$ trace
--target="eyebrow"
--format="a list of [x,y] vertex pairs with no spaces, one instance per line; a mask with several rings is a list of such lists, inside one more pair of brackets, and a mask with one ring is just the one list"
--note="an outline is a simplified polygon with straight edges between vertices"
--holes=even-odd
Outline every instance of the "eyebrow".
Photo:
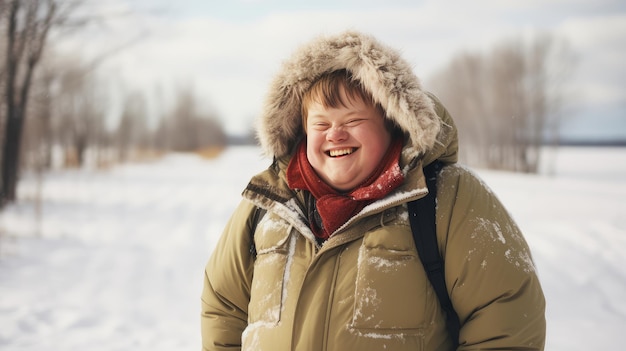
[[[345,113],[341,115],[344,116],[348,116],[356,114],[365,114],[367,111],[364,109],[349,108],[349,110]],[[315,111],[310,109],[309,110],[308,118],[319,117],[326,117],[327,115],[326,113],[321,111],[319,112],[311,113],[311,111]],[[324,110],[328,110],[329,108],[325,108]],[[330,108],[331,109],[337,109],[335,108]],[[346,109],[348,109],[347,106]]]

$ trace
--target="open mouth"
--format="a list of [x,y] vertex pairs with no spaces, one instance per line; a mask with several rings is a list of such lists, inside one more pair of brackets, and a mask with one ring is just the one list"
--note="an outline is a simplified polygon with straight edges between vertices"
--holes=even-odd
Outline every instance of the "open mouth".
[[338,149],[330,150],[326,153],[331,157],[340,157],[352,154],[353,153],[358,149],[356,148],[341,148],[343,149]]

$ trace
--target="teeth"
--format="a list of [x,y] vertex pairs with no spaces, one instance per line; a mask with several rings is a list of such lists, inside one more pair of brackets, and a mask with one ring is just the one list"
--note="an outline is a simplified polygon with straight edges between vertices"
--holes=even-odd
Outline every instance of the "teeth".
[[344,148],[346,149],[341,149],[331,150],[329,153],[331,157],[343,156],[344,155],[350,154],[354,151],[353,150],[352,148]]

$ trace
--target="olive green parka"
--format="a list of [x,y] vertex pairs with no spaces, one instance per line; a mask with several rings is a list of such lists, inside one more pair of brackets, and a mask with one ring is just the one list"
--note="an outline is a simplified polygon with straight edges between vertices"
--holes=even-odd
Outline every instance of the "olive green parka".
[[[202,296],[201,330],[203,350],[243,350],[266,351],[295,350],[316,351],[377,350],[452,350],[453,344],[447,332],[442,309],[417,255],[408,219],[407,202],[423,197],[427,191],[422,167],[438,159],[446,164],[438,176],[436,219],[438,242],[441,254],[445,261],[445,275],[448,292],[461,323],[458,350],[543,350],[545,339],[545,301],[527,243],[514,221],[490,189],[468,169],[457,164],[457,133],[450,115],[437,99],[424,91],[408,64],[393,50],[369,36],[356,32],[346,32],[335,36],[318,38],[301,48],[283,67],[271,86],[258,129],[259,139],[264,151],[275,160],[267,170],[253,177],[243,193],[243,199],[229,221],[206,266]],[[349,220],[320,246],[307,224],[309,192],[290,189],[286,184],[285,171],[297,143],[303,136],[300,108],[301,96],[320,74],[346,68],[385,110],[386,114],[407,136],[399,164],[405,176],[405,182],[386,197],[369,205]]]

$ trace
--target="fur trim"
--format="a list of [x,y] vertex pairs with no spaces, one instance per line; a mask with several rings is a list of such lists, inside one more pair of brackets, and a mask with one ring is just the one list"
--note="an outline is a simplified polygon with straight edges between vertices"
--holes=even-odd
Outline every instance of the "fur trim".
[[264,109],[258,121],[257,136],[264,151],[269,157],[280,157],[288,154],[303,135],[301,123],[300,108],[302,96],[320,75],[340,69],[347,69],[386,111],[387,116],[410,136],[412,146],[420,153],[426,152],[434,146],[441,125],[440,118],[436,115],[433,102],[422,89],[419,79],[415,76],[409,64],[401,58],[398,52],[382,44],[372,37],[353,31],[349,31],[335,36],[317,38],[297,51],[288,61],[284,62],[281,70],[272,82],[265,103]]

